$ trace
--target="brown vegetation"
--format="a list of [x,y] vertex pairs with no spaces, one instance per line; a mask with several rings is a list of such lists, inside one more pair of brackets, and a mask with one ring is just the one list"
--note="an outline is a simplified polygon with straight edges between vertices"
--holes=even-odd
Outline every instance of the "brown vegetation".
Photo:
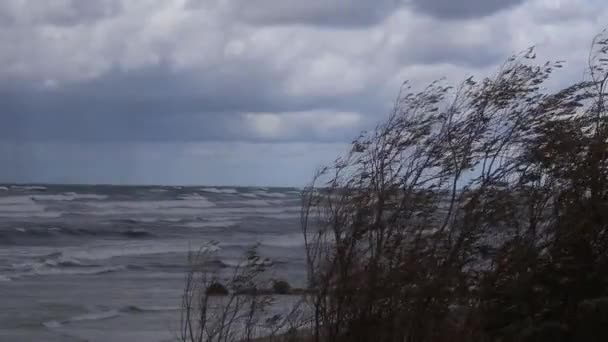
[[594,39],[586,80],[552,93],[543,86],[562,62],[536,63],[533,49],[508,59],[495,76],[479,81],[470,78],[454,88],[437,81],[418,93],[405,84],[388,121],[353,142],[352,152],[321,170],[306,193],[302,221],[307,243],[310,287],[316,291],[310,299],[313,307],[313,329],[316,341],[558,341],[603,339],[583,317],[596,316],[605,329],[606,306],[588,304],[608,295],[608,202],[608,123],[604,97],[608,78],[608,41],[603,34]]
[[[604,33],[593,41],[586,79],[554,92],[544,86],[563,61],[536,64],[534,49],[509,58],[493,77],[477,81],[470,77],[454,88],[439,81],[416,93],[405,83],[388,120],[371,132],[363,134],[353,143],[352,151],[318,173],[303,197],[302,228],[306,239],[309,287],[304,294],[309,309],[278,318],[266,341],[278,340],[409,342],[436,341],[601,341],[608,340],[608,125],[605,96],[608,85],[608,39]],[[184,296],[181,341],[219,341],[252,340],[272,297],[256,291],[238,294],[241,289],[259,289],[258,275],[264,271],[258,266],[256,253],[251,253],[245,266],[237,269],[227,288],[229,293],[211,321],[206,287],[217,280],[195,266],[203,263],[193,259]],[[240,336],[233,334],[236,321],[243,322]],[[275,293],[290,289],[276,282]]]

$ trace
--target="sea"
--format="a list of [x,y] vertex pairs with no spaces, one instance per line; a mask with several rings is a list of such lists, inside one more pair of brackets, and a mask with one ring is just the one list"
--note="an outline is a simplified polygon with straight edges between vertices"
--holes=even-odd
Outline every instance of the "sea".
[[48,185],[22,185],[0,185],[0,341],[125,341],[136,342],[173,341],[179,328],[179,308],[189,252],[213,245],[213,267],[229,271],[240,264],[246,251],[256,245],[261,257],[270,259],[272,278],[287,280],[293,287],[304,286],[306,276],[304,241],[300,226],[301,190],[293,188],[170,186]]

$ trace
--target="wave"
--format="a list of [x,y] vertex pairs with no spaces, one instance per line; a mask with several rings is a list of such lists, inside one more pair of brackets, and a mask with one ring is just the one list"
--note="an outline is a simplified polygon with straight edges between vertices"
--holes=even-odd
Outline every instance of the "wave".
[[147,231],[139,229],[134,229],[130,230],[122,231],[120,234],[126,237],[131,238],[148,238],[157,237],[156,235]]
[[14,238],[19,239],[30,238],[28,239],[47,238],[55,236],[91,236],[106,237],[119,236],[132,239],[139,238],[154,238],[159,236],[143,229],[110,230],[99,230],[78,228],[60,227],[40,227],[30,228],[16,227],[12,229],[6,229],[0,230],[0,238],[4,238],[11,242]]
[[199,190],[205,192],[209,193],[226,194],[236,194],[240,193],[235,189],[231,188],[202,188]]
[[14,274],[6,277],[10,280],[17,278],[36,276],[47,276],[70,275],[98,275],[123,271],[131,268],[123,265],[115,266],[82,267],[76,266],[64,266],[59,267],[45,266],[38,266],[28,271],[17,272]]
[[201,221],[187,222],[181,225],[188,228],[227,228],[235,226],[239,224],[239,222],[235,220],[216,220],[212,221]]
[[[249,262],[241,259],[227,259],[222,261],[222,264],[226,266],[223,267],[242,267],[244,266]],[[274,265],[283,262],[278,262],[268,259],[261,259],[256,263],[255,264],[257,265],[267,267],[271,267]]]
[[159,215],[160,212],[164,215],[198,215],[202,209],[215,207],[215,203],[200,195],[189,195],[187,196],[181,196],[177,199],[167,200],[147,200],[117,201],[95,202],[86,202],[87,209],[87,214],[98,216],[115,215],[148,215]]
[[15,185],[10,187],[14,190],[27,191],[46,191],[47,189],[46,187],[42,186],[19,186]]
[[[85,262],[96,262],[117,257],[138,256],[142,256],[159,254],[178,253],[186,253],[192,249],[189,241],[165,241],[162,243],[156,240],[143,240],[141,241],[124,241],[109,245],[94,245],[82,248],[65,249],[60,252],[62,257],[68,260],[77,260]],[[221,250],[218,246],[213,245],[202,249],[210,252]]]
[[284,201],[283,200],[269,199],[264,199],[256,198],[254,199],[243,199],[231,201],[230,204],[235,205],[235,204],[247,206],[276,206],[283,205]]
[[305,245],[305,241],[303,233],[294,233],[290,234],[280,235],[266,238],[260,243],[265,246],[278,247],[299,247]]
[[178,217],[173,218],[161,217],[135,217],[133,218],[127,218],[113,219],[109,221],[116,223],[120,223],[132,225],[146,223],[148,224],[153,223],[165,222],[170,223],[180,222],[185,219]]
[[0,217],[7,218],[19,219],[40,218],[58,218],[62,216],[62,212],[50,212],[52,211],[46,212],[47,211],[31,212],[22,211],[16,212],[5,212],[0,209]]
[[99,260],[74,257],[76,256],[64,251],[62,252],[56,252],[25,262],[14,264],[11,267],[13,273],[6,276],[10,279],[32,276],[61,275],[98,275],[142,268],[136,265],[104,265],[94,262]]
[[86,321],[95,321],[111,319],[127,314],[134,314],[155,312],[176,311],[180,310],[180,307],[176,306],[169,306],[165,307],[161,306],[143,306],[130,305],[122,307],[123,308],[96,312],[91,312],[75,316],[62,320],[54,320],[42,323],[44,326],[50,329],[55,329],[66,325]]
[[56,197],[55,201],[56,200],[64,200],[68,201],[81,200],[81,199],[86,200],[104,200],[108,199],[108,195],[95,194],[87,193],[83,193],[67,192],[62,195],[55,195]]
[[107,266],[91,268],[51,268],[39,269],[27,274],[21,276],[46,275],[98,275],[116,272],[127,270],[129,267],[121,265],[119,266]]
[[45,327],[53,329],[54,328],[59,328],[67,324],[85,321],[94,321],[103,320],[107,319],[114,318],[120,315],[120,310],[110,310],[108,311],[96,312],[84,314],[72,317],[68,319],[59,321],[55,320],[42,323]]
[[256,191],[255,194],[263,197],[276,198],[284,198],[288,197],[288,194],[284,193],[274,192]]

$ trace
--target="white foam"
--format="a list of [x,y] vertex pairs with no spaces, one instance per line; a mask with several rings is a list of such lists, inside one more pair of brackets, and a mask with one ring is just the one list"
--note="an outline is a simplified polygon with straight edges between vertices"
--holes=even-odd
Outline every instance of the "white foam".
[[[231,267],[242,267],[248,265],[249,261],[240,259],[226,259],[221,261],[224,265]],[[254,264],[269,267],[273,265],[273,264],[272,260],[268,259],[260,259]]]
[[4,209],[17,210],[22,207],[24,211],[29,211],[33,208],[37,208],[44,207],[36,203],[35,203],[31,196],[18,195],[20,196],[9,196],[0,198],[0,209]]
[[107,199],[109,197],[106,195],[86,193],[81,193],[67,192],[67,193],[56,195],[38,195],[34,196],[35,199],[39,198],[51,200],[68,201],[78,200],[82,199],[103,200]]
[[288,197],[288,195],[284,193],[271,192],[259,191],[254,192],[254,193],[260,196],[274,198],[284,198]]
[[89,215],[102,216],[113,216],[120,220],[125,218],[138,220],[139,217],[145,217],[149,219],[155,218],[164,221],[178,222],[185,219],[197,217],[202,217],[206,219],[215,219],[219,217],[232,220],[250,216],[258,216],[274,218],[278,215],[299,214],[301,210],[301,206],[283,206],[276,203],[269,202],[270,205],[266,206],[228,207],[217,207],[214,203],[204,200],[169,200],[167,201],[113,202],[93,202],[86,204],[92,209],[86,213]]
[[66,320],[60,321],[55,320],[43,323],[44,326],[51,329],[55,328],[59,328],[64,325],[77,322],[86,321],[90,321],[103,320],[107,319],[114,318],[120,315],[120,312],[117,310],[111,310],[107,311],[89,313],[72,317]]
[[23,276],[38,275],[96,275],[126,270],[126,266],[107,266],[105,267],[78,268],[48,268],[38,269],[32,272],[23,275]]
[[114,215],[144,216],[148,217],[161,216],[184,216],[200,214],[201,210],[207,208],[213,207],[216,205],[200,195],[191,195],[185,196],[175,200],[139,201],[119,201],[97,202],[88,202],[85,204],[93,210],[87,214],[99,216]]
[[119,310],[115,309],[96,312],[91,312],[79,315],[63,320],[54,320],[42,323],[44,326],[50,329],[55,329],[60,328],[65,325],[86,321],[94,321],[112,319],[127,314],[133,314],[145,312],[153,312],[176,311],[182,309],[178,306],[126,306]]
[[10,282],[11,280],[12,279],[7,276],[1,275],[0,276],[0,282]]
[[74,257],[61,252],[54,252],[42,257],[36,258],[39,260],[18,263],[12,265],[16,277],[39,275],[89,275],[100,274],[118,271],[125,270],[126,266],[109,266],[105,267],[89,264],[80,259]]
[[9,196],[0,198],[0,217],[15,218],[31,217],[44,218],[52,218],[61,216],[61,212],[54,212],[46,211],[46,206],[33,200],[31,196]]
[[54,329],[59,328],[62,326],[61,322],[57,321],[48,321],[43,323],[44,326],[50,329]]
[[226,194],[236,194],[239,192],[235,189],[229,188],[201,188],[200,191],[211,193]]
[[[167,241],[161,242],[146,242],[142,241],[134,242],[127,242],[123,241],[105,245],[91,245],[80,248],[64,248],[61,252],[63,256],[69,260],[92,261],[97,261],[110,259],[116,257],[153,255],[157,254],[180,253],[190,251],[192,246],[202,245],[204,243],[199,243],[180,240],[172,241]],[[206,249],[211,251],[219,249],[216,245]]]
[[0,191],[8,191],[9,189],[5,186],[0,186]]

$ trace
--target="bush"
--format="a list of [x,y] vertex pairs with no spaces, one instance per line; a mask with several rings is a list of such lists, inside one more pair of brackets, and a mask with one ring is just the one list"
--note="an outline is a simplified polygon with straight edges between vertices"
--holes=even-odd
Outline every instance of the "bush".
[[225,296],[229,294],[229,292],[227,288],[222,284],[218,282],[214,282],[208,286],[206,290],[206,294],[210,296]]
[[[309,287],[315,291],[312,295],[314,341],[444,341],[458,337],[464,341],[565,340],[584,331],[605,325],[603,301],[583,302],[608,296],[608,213],[608,46],[608,31],[595,38],[588,61],[587,79],[553,92],[546,83],[563,62],[536,63],[533,49],[509,58],[494,76],[479,80],[468,78],[455,87],[438,80],[421,91],[414,91],[406,82],[387,121],[355,140],[351,151],[329,166],[320,170],[304,193],[302,221],[306,244]],[[465,306],[467,310],[455,315],[455,308]]]
[[273,283],[273,291],[275,294],[282,295],[286,295],[291,293],[291,288],[290,284],[286,281],[282,280],[275,280]]

